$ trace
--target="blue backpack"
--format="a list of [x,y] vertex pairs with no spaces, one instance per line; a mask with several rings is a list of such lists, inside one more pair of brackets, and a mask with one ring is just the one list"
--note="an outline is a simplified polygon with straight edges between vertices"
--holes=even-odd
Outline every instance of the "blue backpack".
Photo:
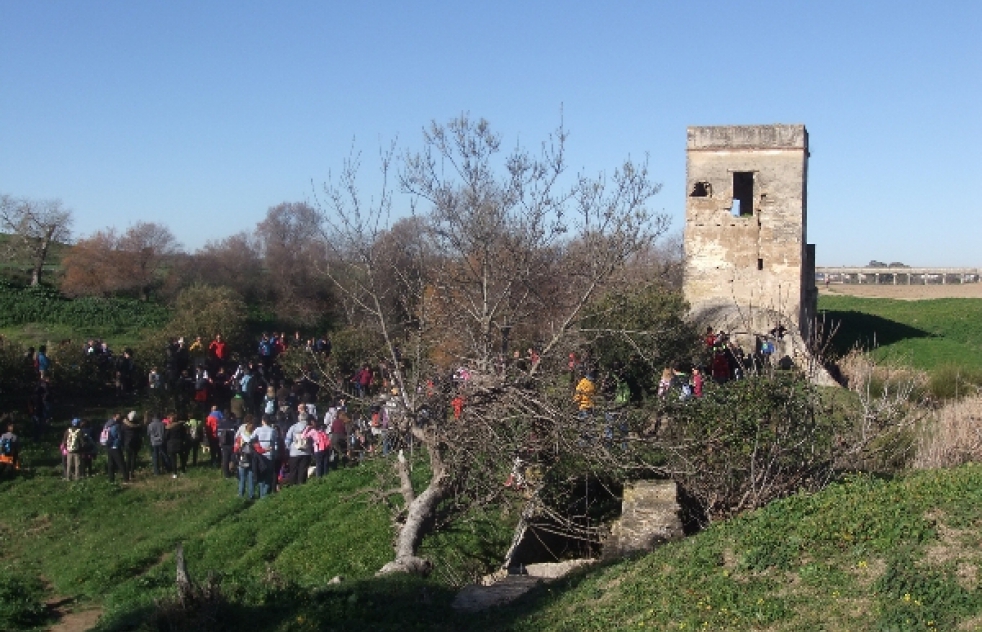
[[11,455],[13,451],[13,447],[11,439],[8,437],[0,438],[0,454],[7,456]]

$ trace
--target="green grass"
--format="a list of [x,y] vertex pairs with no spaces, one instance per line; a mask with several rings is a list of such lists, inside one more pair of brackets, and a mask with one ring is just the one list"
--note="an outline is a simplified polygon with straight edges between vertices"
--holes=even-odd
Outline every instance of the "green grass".
[[640,560],[620,562],[543,589],[528,599],[499,613],[508,625],[497,629],[532,631],[653,629],[658,630],[952,630],[971,621],[965,629],[977,629],[982,606],[980,579],[982,528],[982,466],[972,465],[954,470],[921,472],[892,481],[858,477],[817,494],[795,496],[660,549]]
[[[355,622],[364,619],[363,607],[390,629],[401,629],[407,618],[397,610],[385,607],[399,590],[412,602],[423,589],[447,606],[454,595],[450,584],[471,580],[496,565],[510,540],[515,513],[477,512],[428,539],[422,551],[441,567],[431,580],[373,580],[374,573],[392,557],[391,506],[374,491],[396,487],[391,463],[378,458],[260,501],[248,502],[236,498],[236,481],[221,479],[216,470],[198,466],[177,480],[150,475],[146,457],[132,485],[110,485],[103,474],[104,456],[97,460],[95,478],[69,483],[60,478],[60,461],[53,448],[60,434],[54,430],[43,445],[27,443],[24,453],[25,469],[17,480],[0,482],[0,569],[29,591],[6,591],[0,581],[0,629],[20,629],[42,624],[50,617],[42,602],[55,596],[84,605],[95,603],[104,607],[102,629],[127,629],[145,624],[154,611],[155,600],[173,595],[174,575],[173,551],[182,542],[193,579],[215,576],[249,629],[272,629],[285,615],[337,574],[345,577],[344,605]],[[89,417],[101,419],[107,412],[90,410]],[[416,478],[425,477],[425,468],[416,468]]]
[[819,309],[831,323],[842,322],[833,344],[838,352],[846,353],[855,345],[872,350],[878,359],[891,361],[931,372],[952,367],[974,374],[982,374],[982,299],[939,299],[915,301],[904,301],[888,299],[871,299],[842,296],[820,296]]
[[[947,630],[982,618],[982,465],[915,473],[892,480],[856,476],[818,493],[787,498],[636,559],[607,564],[538,589],[513,605],[476,614],[458,614],[450,608],[459,579],[488,570],[506,550],[515,513],[495,510],[473,514],[425,540],[423,553],[437,560],[439,571],[430,578],[374,578],[374,573],[391,555],[390,507],[371,491],[394,486],[388,462],[378,459],[253,503],[237,500],[233,481],[222,481],[214,470],[198,467],[180,479],[150,476],[145,467],[131,486],[109,485],[102,476],[72,484],[61,480],[52,448],[34,445],[25,452],[29,467],[18,480],[0,482],[0,568],[7,579],[0,582],[0,629],[29,629],[49,622],[43,602],[56,596],[104,607],[99,630],[416,630],[535,631],[656,629],[775,630]],[[158,605],[174,599],[174,547],[183,542],[192,578],[202,583],[210,576],[220,582],[222,598],[188,619]],[[346,577],[339,586],[326,584],[335,574]]]

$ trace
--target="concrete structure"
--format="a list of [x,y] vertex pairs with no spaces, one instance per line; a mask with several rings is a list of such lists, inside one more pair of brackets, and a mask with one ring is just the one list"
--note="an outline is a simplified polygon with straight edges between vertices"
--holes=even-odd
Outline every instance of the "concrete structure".
[[603,558],[614,559],[624,556],[649,551],[659,544],[684,537],[683,525],[680,516],[681,509],[678,499],[678,488],[676,482],[669,480],[650,480],[626,484],[623,491],[621,516],[613,524],[608,537],[603,544]]
[[978,283],[982,282],[982,268],[874,267],[818,267],[816,271],[816,282],[836,284],[875,284],[904,285],[959,284]]
[[694,317],[715,327],[735,331],[742,327],[721,321],[739,316],[744,321],[743,334],[764,333],[781,323],[807,339],[816,308],[815,247],[807,243],[807,197],[808,135],[804,125],[761,125],[747,126],[691,127],[687,130],[687,158],[684,292]]

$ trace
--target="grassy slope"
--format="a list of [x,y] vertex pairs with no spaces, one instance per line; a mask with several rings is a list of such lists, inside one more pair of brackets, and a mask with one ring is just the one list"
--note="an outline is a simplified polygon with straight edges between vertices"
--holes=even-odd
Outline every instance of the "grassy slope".
[[[186,478],[152,477],[145,467],[131,486],[110,485],[101,474],[102,458],[97,463],[97,477],[72,484],[62,480],[54,453],[33,445],[26,455],[31,467],[19,480],[0,483],[0,575],[16,574],[18,582],[42,580],[48,589],[33,600],[56,596],[97,603],[105,607],[104,629],[127,629],[146,622],[153,599],[173,593],[173,549],[183,541],[190,572],[195,579],[218,575],[248,629],[273,629],[288,612],[305,606],[309,592],[338,574],[346,577],[346,586],[361,590],[365,601],[349,611],[357,630],[366,615],[361,611],[367,601],[383,607],[401,589],[410,604],[424,588],[446,607],[453,594],[444,581],[486,571],[506,547],[511,534],[511,519],[497,515],[473,515],[461,526],[428,539],[423,552],[437,561],[443,571],[427,582],[373,581],[373,573],[392,557],[389,507],[365,490],[394,487],[387,463],[377,460],[250,504],[235,497],[235,482],[221,480],[215,470],[193,466]],[[381,608],[372,613],[390,629],[402,629],[406,617],[398,610]],[[0,630],[12,624],[3,614],[18,607],[0,584]]]
[[894,481],[858,478],[815,495],[793,497],[661,549],[637,561],[621,562],[541,591],[526,602],[501,613],[513,630],[610,630],[643,629],[671,630],[700,629],[731,630],[926,630],[977,629],[982,626],[982,592],[979,575],[982,508],[982,466],[974,465],[953,470],[922,472]]
[[[454,592],[442,579],[374,578],[373,573],[390,555],[389,511],[362,491],[374,486],[387,469],[380,460],[250,505],[235,498],[232,482],[218,480],[215,471],[199,468],[179,480],[145,475],[128,487],[111,486],[100,477],[79,483],[62,482],[51,463],[35,452],[33,477],[0,484],[0,571],[47,581],[48,593],[100,603],[107,609],[99,629],[118,630],[147,627],[154,599],[173,593],[173,547],[184,541],[193,578],[219,574],[228,601],[208,629],[297,630],[579,630],[666,629],[871,630],[950,629],[982,623],[982,574],[982,465],[972,465],[953,470],[918,472],[892,481],[858,477],[818,494],[795,496],[660,549],[640,559],[611,564],[540,589],[513,606],[473,615],[456,614],[450,607]],[[429,539],[425,552],[460,570],[462,559],[475,558],[489,564],[508,544],[507,520],[484,520],[480,538],[470,530],[479,520]],[[347,579],[339,586],[326,586],[327,579],[339,574]]]
[[917,301],[830,296],[821,296],[819,302],[820,313],[824,311],[831,322],[841,321],[842,325],[834,342],[839,351],[846,352],[856,343],[868,348],[877,345],[876,355],[931,372],[949,364],[973,371],[982,371],[982,299],[941,299]]

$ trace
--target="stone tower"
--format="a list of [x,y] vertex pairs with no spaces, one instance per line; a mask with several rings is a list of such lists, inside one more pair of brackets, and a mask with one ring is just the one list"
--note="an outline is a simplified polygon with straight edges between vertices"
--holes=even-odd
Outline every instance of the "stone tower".
[[741,329],[734,316],[753,322],[745,334],[764,333],[779,323],[807,338],[816,307],[817,293],[814,280],[814,246],[807,243],[807,199],[808,133],[803,125],[731,126],[689,127],[687,131],[687,156],[684,294],[696,319],[737,332]]

